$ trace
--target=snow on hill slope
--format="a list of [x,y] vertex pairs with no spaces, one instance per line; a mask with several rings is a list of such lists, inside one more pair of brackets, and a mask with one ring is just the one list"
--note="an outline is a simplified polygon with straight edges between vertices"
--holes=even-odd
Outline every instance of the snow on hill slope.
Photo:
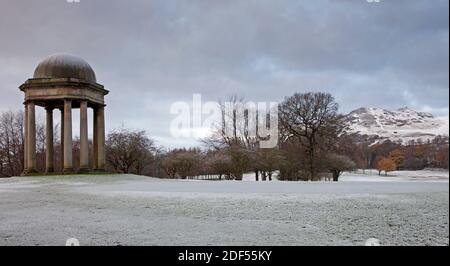
[[418,112],[407,107],[403,107],[395,111],[391,111],[379,108],[360,108],[349,113],[346,118],[350,131],[362,135],[366,135],[378,141],[386,140],[408,142],[408,141],[421,139],[423,141],[431,140],[439,135],[444,136],[449,136],[449,117],[434,117],[431,113]]

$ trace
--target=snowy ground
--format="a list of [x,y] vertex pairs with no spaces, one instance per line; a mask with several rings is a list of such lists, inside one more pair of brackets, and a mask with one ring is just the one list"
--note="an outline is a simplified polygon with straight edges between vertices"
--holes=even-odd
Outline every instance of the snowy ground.
[[355,173],[344,173],[340,180],[343,181],[364,181],[377,182],[400,181],[409,181],[432,182],[449,182],[449,172],[447,171],[428,170],[416,171],[399,171],[389,172],[387,176],[383,173],[379,175],[377,170],[359,170]]
[[64,245],[67,238],[77,238],[82,245],[363,245],[368,238],[377,237],[383,245],[449,245],[449,193],[448,172],[419,171],[415,172],[395,172],[386,177],[368,173],[345,174],[340,183],[324,182],[279,182],[190,181],[164,180],[138,176],[126,175],[23,177],[0,179],[0,245]]
[[[411,171],[399,171],[389,172],[387,177],[384,172],[380,175],[379,175],[377,170],[373,169],[369,169],[367,170],[358,170],[355,172],[347,173],[347,172],[342,175],[339,180],[343,182],[352,181],[362,181],[376,182],[399,181],[411,181],[440,182],[444,181],[445,182],[449,182],[449,172],[444,170],[433,170]],[[255,174],[253,173],[244,174],[243,181],[255,181]],[[275,174],[273,181],[277,181],[276,178],[277,174]]]

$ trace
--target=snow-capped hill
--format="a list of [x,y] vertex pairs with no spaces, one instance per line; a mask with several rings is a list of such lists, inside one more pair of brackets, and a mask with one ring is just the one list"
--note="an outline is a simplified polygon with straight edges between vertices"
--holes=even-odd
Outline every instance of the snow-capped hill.
[[429,113],[416,111],[407,107],[403,107],[395,111],[386,110],[381,108],[360,108],[349,113],[346,118],[349,128],[351,132],[369,136],[373,139],[378,140],[384,140],[388,139],[392,141],[397,141],[401,140],[405,143],[411,140],[419,140],[426,141],[434,138],[439,135],[444,136],[449,136],[449,117],[435,117]]

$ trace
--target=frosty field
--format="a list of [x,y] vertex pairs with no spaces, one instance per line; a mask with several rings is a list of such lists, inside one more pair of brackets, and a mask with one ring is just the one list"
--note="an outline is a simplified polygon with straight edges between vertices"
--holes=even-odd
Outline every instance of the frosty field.
[[[9,179],[0,179],[0,245],[65,245],[67,238],[77,238],[81,245],[363,245],[368,238],[378,238],[382,245],[449,245],[449,193],[448,172],[421,171],[417,172],[395,172],[389,178],[372,174],[346,174],[339,183],[323,182],[280,182],[190,181],[166,180],[130,175],[66,176],[38,177],[17,177]],[[244,180],[251,180],[250,175]]]

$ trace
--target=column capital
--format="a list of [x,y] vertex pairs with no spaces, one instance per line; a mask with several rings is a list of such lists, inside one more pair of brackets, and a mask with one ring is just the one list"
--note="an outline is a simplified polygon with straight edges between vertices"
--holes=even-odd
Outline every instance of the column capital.
[[100,104],[102,105],[98,104],[92,107],[94,110],[97,109],[103,109],[108,105],[104,104]]

